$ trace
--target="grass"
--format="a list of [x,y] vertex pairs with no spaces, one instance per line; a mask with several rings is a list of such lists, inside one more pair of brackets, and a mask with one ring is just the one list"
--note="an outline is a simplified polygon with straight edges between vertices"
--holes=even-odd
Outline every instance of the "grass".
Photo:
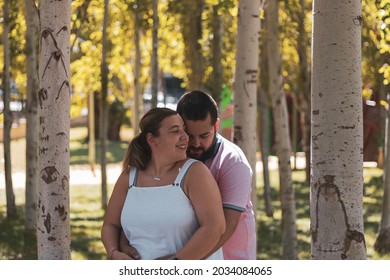
[[[100,233],[104,212],[101,208],[101,194],[99,185],[70,185],[71,227],[71,257],[75,260],[82,260],[87,259],[92,260],[106,259],[106,254],[100,239]],[[6,219],[5,190],[0,188],[0,259],[36,259],[35,244],[32,238],[24,235],[24,190],[20,188],[14,188],[18,213],[18,219]],[[274,214],[272,218],[266,216],[264,211],[263,188],[261,183],[258,187],[258,209],[256,213],[258,222],[258,259],[264,259],[279,260],[282,256],[280,225],[281,213],[278,192],[278,175],[276,171],[270,171]],[[390,254],[380,256],[373,248],[381,216],[381,207],[383,192],[381,184],[382,176],[382,170],[377,168],[365,168],[364,173],[364,225],[368,259],[373,260],[383,259],[390,260]],[[309,199],[310,191],[309,186],[304,183],[304,171],[293,171],[293,183],[296,197],[297,231],[298,253],[299,259],[310,259],[310,218]],[[88,145],[84,140],[86,136],[86,128],[72,128],[71,133],[71,162],[72,168],[85,168],[88,163]],[[109,151],[108,162],[112,164],[119,164],[127,147],[131,134],[127,128],[122,138],[125,142],[109,143]],[[12,155],[13,170],[24,170],[25,140],[12,141]],[[0,171],[4,170],[3,163],[0,162]],[[4,153],[0,145],[0,154]],[[258,177],[258,182],[262,182],[262,178]],[[109,193],[113,186],[109,184]]]
[[104,214],[104,212],[101,208],[101,204],[100,193],[97,186],[73,186],[70,192],[71,200],[71,233],[72,239],[71,243],[72,253],[72,259],[101,259],[105,258],[105,252],[100,239],[100,231]]
[[[278,187],[278,173],[275,171],[271,171],[270,178],[271,176],[272,196],[274,213],[273,217],[266,217],[264,209],[264,202],[263,197],[259,194],[263,194],[263,186],[260,186],[258,198],[259,203],[257,216],[258,224],[258,259],[280,259],[282,255],[280,226],[281,222],[281,215],[279,195],[277,185]],[[295,190],[296,206],[296,210],[297,222],[296,220],[297,233],[298,259],[310,259],[310,239],[309,196],[310,191],[308,186],[303,183],[304,179],[304,171],[293,171],[293,185]],[[258,177],[258,182],[262,182],[262,178]]]
[[[367,251],[367,258],[371,260],[390,260],[390,254],[379,255],[374,249],[374,245],[376,238],[381,217],[383,192],[382,185],[382,179],[383,171],[378,168],[364,168],[364,183],[363,212],[365,235],[365,239]],[[259,204],[257,217],[258,223],[258,259],[280,259],[282,254],[280,225],[281,215],[280,205],[277,188],[272,187],[272,193],[274,212],[273,218],[266,217],[264,209],[264,202],[262,196],[263,189],[260,185],[258,197]],[[310,190],[309,186],[304,183],[304,171],[293,171],[293,184],[295,192],[296,204],[296,214],[297,218],[296,223],[297,229],[298,255],[299,259],[310,259],[310,213],[309,202]],[[271,171],[271,186],[277,186],[278,174],[276,171]],[[258,181],[261,182],[261,177]]]
[[[78,127],[71,130],[70,155],[70,164],[73,165],[88,164],[89,160],[88,153],[89,148],[88,143],[85,139],[87,133],[86,128],[82,127]],[[123,158],[125,152],[127,148],[131,134],[130,129],[126,128],[122,131],[121,138],[124,139],[120,142],[109,142],[108,145],[107,154],[106,152],[107,163],[119,163]],[[100,152],[100,147],[99,143],[96,143],[96,155],[95,162],[99,162]]]

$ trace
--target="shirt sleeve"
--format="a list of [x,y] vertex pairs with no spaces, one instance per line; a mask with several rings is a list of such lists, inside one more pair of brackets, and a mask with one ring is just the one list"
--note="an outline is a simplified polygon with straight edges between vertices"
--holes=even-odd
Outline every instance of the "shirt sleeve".
[[218,180],[218,184],[221,194],[222,199],[223,207],[239,211],[244,212],[248,203],[249,203],[251,197],[252,187],[252,172],[250,166],[243,162],[235,162],[231,164],[220,170],[220,175]]

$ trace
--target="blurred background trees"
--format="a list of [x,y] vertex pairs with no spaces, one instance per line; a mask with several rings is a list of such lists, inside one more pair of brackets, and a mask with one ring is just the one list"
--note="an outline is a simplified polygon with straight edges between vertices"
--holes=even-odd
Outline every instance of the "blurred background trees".
[[[238,0],[197,0],[185,1],[163,0],[108,0],[108,10],[102,0],[75,0],[71,2],[70,45],[70,78],[71,98],[70,115],[72,123],[80,123],[93,129],[85,140],[97,139],[98,145],[102,144],[105,137],[110,141],[120,141],[121,129],[125,125],[134,129],[133,133],[138,133],[138,121],[141,115],[152,106],[166,106],[174,109],[177,100],[184,91],[197,88],[209,91],[220,105],[222,120],[222,135],[233,140],[232,117],[234,99],[239,97],[234,91],[236,68],[238,13]],[[267,24],[262,24],[259,40],[259,63],[261,86],[265,94],[257,93],[257,99],[263,103],[258,112],[266,112],[269,122],[265,122],[266,128],[259,125],[257,135],[262,131],[270,131],[262,142],[267,144],[257,151],[268,149],[271,155],[277,154],[276,135],[284,135],[275,124],[281,122],[273,109],[280,104],[274,96],[270,96],[269,65],[262,65],[268,61],[277,69],[278,92],[282,93],[287,113],[285,121],[289,135],[286,146],[292,145],[288,153],[305,156],[306,184],[310,182],[311,101],[310,97],[311,81],[312,0],[281,0],[278,9],[278,19],[271,34],[277,37],[272,49],[268,49],[271,27]],[[364,132],[363,139],[363,153],[364,161],[372,162],[382,168],[386,161],[386,126],[390,77],[390,2],[386,0],[363,0],[362,5],[362,16],[358,19],[362,29],[362,95]],[[11,129],[7,122],[8,95],[13,127],[24,126],[26,117],[30,125],[34,107],[27,65],[34,68],[30,50],[33,21],[24,11],[32,8],[27,4],[38,2],[33,0],[0,1],[1,6],[9,2],[9,16],[3,12],[0,28],[3,40],[0,46],[1,89],[0,94],[0,139],[6,144],[10,141],[2,137]],[[267,3],[261,0],[260,19],[265,23]],[[286,170],[284,178],[289,192],[291,172]],[[270,60],[276,53],[279,66]],[[387,220],[382,222],[382,231],[390,224]],[[297,168],[295,156],[290,168]],[[27,135],[33,134],[34,129],[27,129]],[[106,201],[104,187],[102,205]],[[101,119],[107,120],[107,129],[103,123]],[[34,152],[27,157],[34,159]],[[34,165],[25,169],[34,170]],[[9,187],[12,202],[12,187]],[[106,131],[103,138],[101,129]],[[31,139],[28,143],[34,147]],[[91,151],[94,158],[96,153]]]

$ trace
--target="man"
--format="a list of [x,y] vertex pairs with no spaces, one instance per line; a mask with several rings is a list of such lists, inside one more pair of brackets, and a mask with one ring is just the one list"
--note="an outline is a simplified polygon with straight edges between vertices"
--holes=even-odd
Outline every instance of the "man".
[[[177,105],[177,111],[181,116],[185,123],[185,130],[189,137],[189,146],[187,152],[188,156],[200,160],[209,168],[217,183],[221,194],[226,224],[226,229],[220,240],[216,246],[214,251],[222,246],[225,260],[256,260],[256,237],[255,222],[251,198],[252,170],[243,152],[238,146],[219,135],[218,132],[220,121],[218,117],[218,108],[216,103],[210,95],[200,91],[191,91],[184,94],[180,99]],[[127,253],[132,259],[139,259],[138,253],[128,244],[126,238],[122,234],[120,250]]]
[[200,160],[209,168],[215,179],[219,187],[223,203],[226,225],[226,229],[215,249],[223,247],[224,258],[227,260],[249,259],[256,260],[256,239],[255,220],[251,201],[252,181],[252,170],[243,152],[238,146],[224,138],[218,132],[220,121],[218,117],[218,108],[216,103],[210,95],[196,90],[185,93],[180,99],[177,105],[177,111],[183,119],[186,127],[185,130],[189,137],[189,146],[187,152],[188,156]]

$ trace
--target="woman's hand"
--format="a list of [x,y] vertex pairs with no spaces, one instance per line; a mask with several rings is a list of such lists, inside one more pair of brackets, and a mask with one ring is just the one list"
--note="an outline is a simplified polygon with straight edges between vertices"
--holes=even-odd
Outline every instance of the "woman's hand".
[[140,258],[140,257],[136,249],[126,242],[127,243],[120,242],[120,251],[129,256],[131,260],[132,259],[135,260],[139,260]]
[[115,250],[111,255],[111,259],[114,260],[135,260],[132,258],[128,255],[124,253],[119,251],[120,250]]

